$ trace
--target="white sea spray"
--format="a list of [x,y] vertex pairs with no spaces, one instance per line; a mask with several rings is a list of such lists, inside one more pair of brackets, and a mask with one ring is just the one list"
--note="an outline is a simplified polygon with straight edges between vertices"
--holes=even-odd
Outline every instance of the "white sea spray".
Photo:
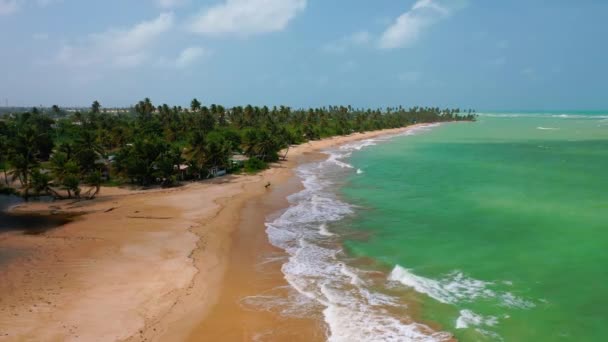
[[[328,225],[341,220],[353,214],[355,208],[337,198],[333,191],[334,184],[333,179],[343,178],[345,172],[351,172],[353,166],[343,161],[353,152],[372,145],[387,138],[376,138],[349,144],[328,152],[330,156],[326,161],[301,166],[296,170],[304,186],[304,190],[287,198],[291,205],[282,215],[273,221],[267,223],[267,233],[272,244],[283,249],[289,254],[288,261],[283,264],[282,268],[285,278],[303,299],[290,301],[294,303],[306,303],[311,300],[323,306],[323,316],[328,328],[328,341],[440,341],[449,339],[452,335],[445,333],[436,333],[424,325],[412,322],[408,317],[393,317],[386,312],[386,307],[402,305],[397,299],[368,288],[362,271],[347,265],[339,259],[343,253],[340,247],[335,243],[336,235],[328,230]],[[269,303],[277,302],[276,298],[266,295],[259,298],[249,297],[248,304],[255,303],[260,300]],[[284,302],[278,301],[277,305],[284,306]]]

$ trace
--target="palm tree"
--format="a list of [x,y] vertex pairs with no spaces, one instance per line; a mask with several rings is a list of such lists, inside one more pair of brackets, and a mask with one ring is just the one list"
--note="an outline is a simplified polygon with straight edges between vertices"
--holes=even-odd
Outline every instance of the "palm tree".
[[207,152],[205,148],[205,136],[203,132],[199,130],[192,132],[189,138],[188,145],[185,152],[186,159],[192,163],[197,169],[201,170],[205,164]]
[[70,155],[62,151],[57,151],[53,156],[50,161],[50,167],[53,174],[55,178],[59,183],[63,183],[64,178],[68,175],[68,162],[70,162],[69,156]]
[[72,193],[73,191],[75,198],[80,198],[80,179],[78,175],[72,174],[68,174],[64,179],[62,185],[64,190],[66,190],[68,194],[68,198],[72,198]]
[[100,104],[98,101],[94,101],[92,104],[91,108],[91,112],[95,114],[99,114],[100,112],[101,105]]
[[0,135],[0,168],[2,168],[4,176],[4,182],[7,186],[8,184],[8,177],[7,173],[9,157],[9,146],[8,139],[5,135]]
[[25,158],[21,155],[14,155],[11,159],[12,170],[8,173],[12,176],[10,181],[13,182],[19,180],[21,186],[25,188],[28,184],[28,177],[30,173],[30,169],[32,168],[32,164]]
[[34,126],[27,123],[25,123],[23,128],[19,131],[13,141],[13,146],[11,160],[11,164],[14,169],[12,170],[13,180],[19,179],[21,185],[27,188],[28,184],[28,179],[32,168],[38,165],[38,160],[35,158],[39,151],[38,146],[38,139],[44,134],[39,134]]
[[206,137],[205,146],[205,165],[208,167],[220,167],[224,168],[228,167],[230,157],[232,152],[231,143],[222,135],[216,132],[213,132]]
[[42,173],[39,169],[35,169],[31,175],[31,187],[34,191],[35,195],[38,196],[42,194],[54,193],[51,188],[51,183],[52,179],[48,174]]
[[59,115],[61,113],[61,109],[57,105],[53,105],[51,108],[52,112],[56,115]]
[[199,110],[200,110],[202,105],[200,101],[195,98],[191,101],[191,109],[194,113],[195,112]]
[[85,182],[86,185],[91,186],[91,188],[86,194],[87,199],[93,199],[100,191],[102,180],[101,172],[97,171],[93,171],[86,177]]

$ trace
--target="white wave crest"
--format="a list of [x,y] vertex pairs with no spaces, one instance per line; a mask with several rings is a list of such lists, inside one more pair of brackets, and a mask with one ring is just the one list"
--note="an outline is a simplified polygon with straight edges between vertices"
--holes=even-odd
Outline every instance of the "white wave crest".
[[460,310],[460,315],[456,322],[456,329],[463,329],[468,328],[472,326],[493,326],[498,323],[498,319],[493,316],[485,317],[481,315],[477,314],[470,310]]
[[[392,317],[385,308],[402,309],[397,298],[376,291],[359,275],[365,272],[346,265],[340,259],[342,249],[327,237],[336,235],[328,230],[328,224],[339,221],[353,214],[353,206],[338,199],[332,189],[336,187],[334,180],[342,179],[353,166],[341,160],[350,156],[352,152],[375,144],[383,138],[379,138],[346,145],[328,152],[329,157],[326,161],[300,166],[297,170],[305,189],[287,198],[291,206],[277,218],[265,225],[270,242],[288,252],[288,258],[281,268],[285,278],[303,299],[290,301],[295,305],[312,300],[322,306],[324,319],[328,327],[328,341],[438,341],[449,340],[452,336],[446,333],[438,333],[421,324],[415,323],[406,315]],[[285,307],[285,303],[269,294],[264,294],[259,297],[251,297],[243,304],[252,305],[260,305],[262,310],[269,310],[268,305],[281,307],[280,312],[294,312]]]
[[443,303],[450,304],[456,303],[460,301],[470,301],[480,297],[494,297],[495,293],[487,288],[490,283],[466,277],[460,272],[454,272],[441,280],[435,280],[415,275],[408,270],[400,266],[396,266],[389,276],[389,280],[397,281],[406,286],[413,288],[418,292],[423,293]]
[[334,234],[329,231],[326,223],[324,223],[320,225],[319,229],[319,233],[320,235],[328,237],[335,236],[335,234]]
[[330,153],[330,155],[327,161],[336,165],[342,168],[346,168],[350,169],[354,168],[353,166],[340,160],[341,158],[345,158],[349,155]]
[[416,275],[401,266],[397,265],[390,274],[389,280],[398,282],[445,304],[453,304],[471,302],[478,299],[486,299],[491,298],[498,299],[500,305],[515,308],[529,309],[535,306],[533,302],[520,298],[509,292],[504,293],[495,291],[489,287],[495,283],[474,279],[466,276],[461,272],[456,271],[449,274],[440,280],[436,280]]

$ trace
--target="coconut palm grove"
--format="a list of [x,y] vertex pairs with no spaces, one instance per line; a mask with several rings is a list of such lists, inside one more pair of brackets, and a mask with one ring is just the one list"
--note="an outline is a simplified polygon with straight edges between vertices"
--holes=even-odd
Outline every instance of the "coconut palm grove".
[[92,198],[98,193],[101,185],[175,186],[181,181],[206,179],[234,172],[255,172],[287,156],[289,146],[327,137],[381,129],[402,127],[417,123],[470,120],[475,120],[474,110],[430,108],[426,107],[373,109],[358,109],[347,106],[334,106],[319,108],[295,109],[285,106],[276,107],[240,106],[229,108],[219,105],[204,106],[198,99],[193,99],[189,108],[164,104],[156,106],[147,98],[130,108],[116,109],[104,109],[96,100],[90,108],[65,110],[55,105],[49,108],[33,108],[27,111],[5,113],[0,119],[0,167],[3,173],[2,192],[19,194],[25,197],[47,195],[57,198]]

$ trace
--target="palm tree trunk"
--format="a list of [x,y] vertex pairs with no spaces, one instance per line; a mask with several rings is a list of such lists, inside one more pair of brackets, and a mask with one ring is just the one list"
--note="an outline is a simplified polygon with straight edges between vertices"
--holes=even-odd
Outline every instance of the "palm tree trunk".
[[93,199],[97,196],[96,195],[100,192],[100,186],[98,185],[96,185],[95,190],[95,192],[88,198]]
[[64,197],[60,195],[60,194],[50,187],[48,189],[49,192],[54,198],[59,199],[64,199]]
[[288,146],[286,151],[282,159],[285,160],[287,160],[287,156],[290,148],[290,146]]

